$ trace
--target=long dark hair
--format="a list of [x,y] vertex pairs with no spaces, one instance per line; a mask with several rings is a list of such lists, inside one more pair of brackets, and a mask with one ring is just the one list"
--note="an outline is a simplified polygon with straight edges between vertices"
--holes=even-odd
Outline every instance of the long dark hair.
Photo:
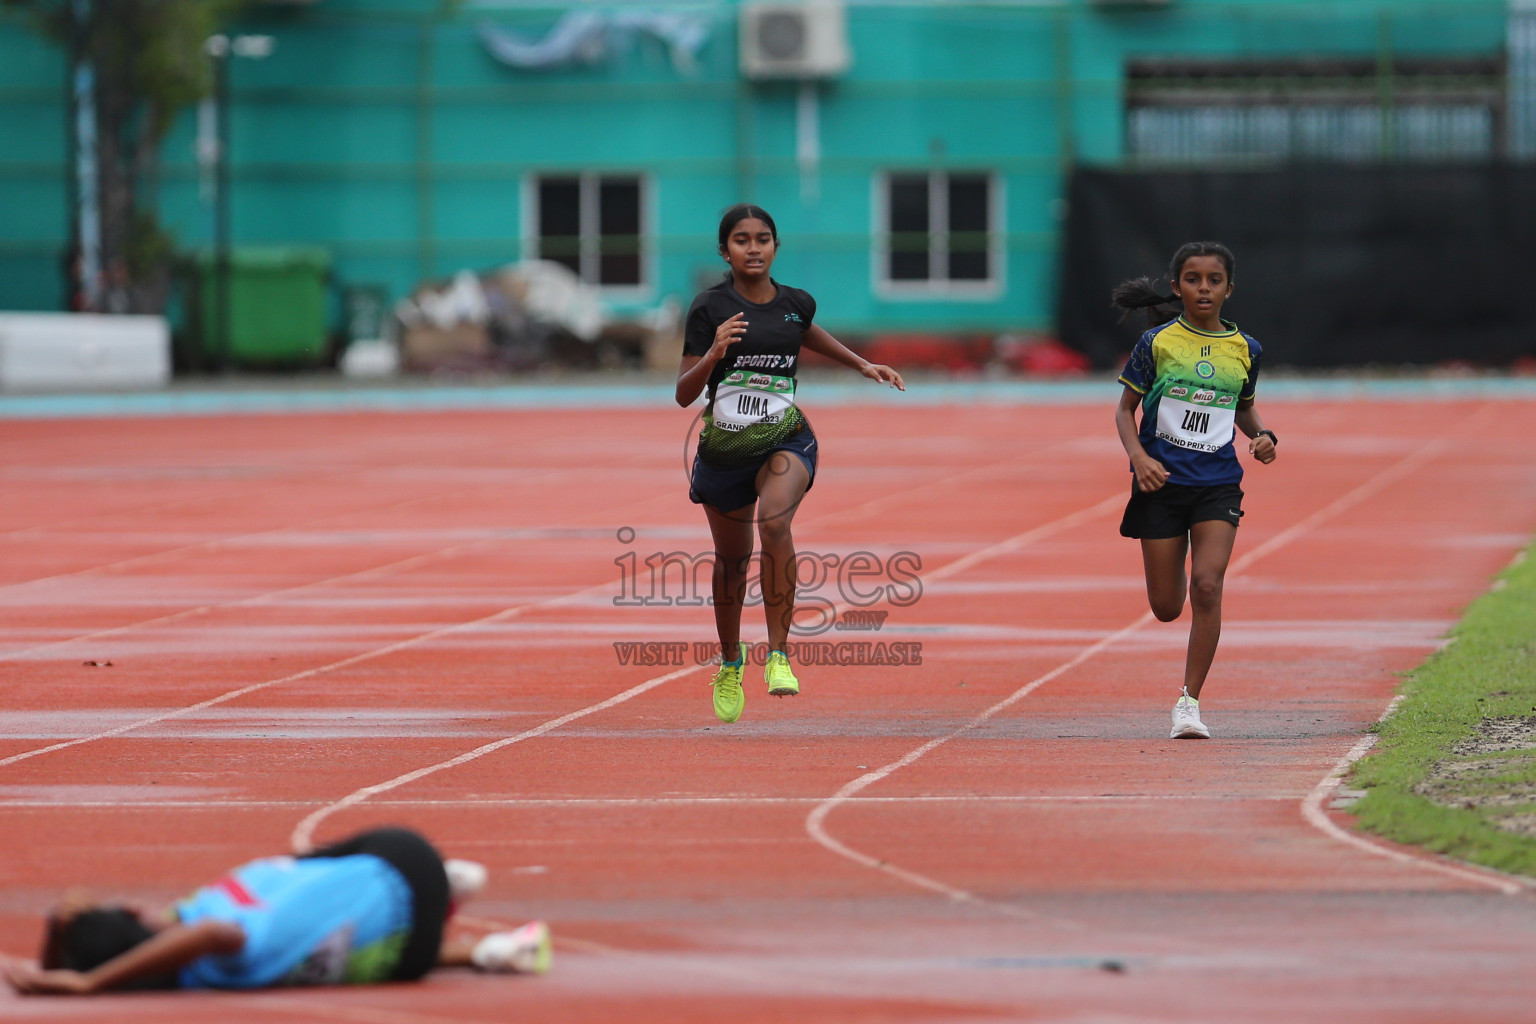
[[[718,248],[722,254],[726,252],[728,239],[734,227],[744,219],[754,218],[762,220],[770,230],[777,249],[779,242],[776,225],[772,217],[759,206],[746,203],[738,203],[728,208],[722,215],[718,230]],[[732,272],[728,269],[723,276],[727,280],[732,280]]]
[[[1177,316],[1180,302],[1176,295],[1159,293],[1166,282],[1178,279],[1187,260],[1196,256],[1214,256],[1222,260],[1230,284],[1234,280],[1235,258],[1227,247],[1217,241],[1187,242],[1176,250],[1170,262],[1168,275],[1162,283],[1149,275],[1123,281],[1112,290],[1111,301],[1114,306],[1124,311],[1121,318],[1122,322],[1130,312],[1137,309],[1146,309],[1149,325],[1155,326]],[[1173,311],[1161,308],[1169,305],[1176,307]]]
[[[100,908],[78,912],[63,929],[58,946],[58,967],[81,972],[88,972],[154,937],[155,933],[132,912],[122,908]],[[177,987],[177,972],[170,971],[134,979],[116,986],[120,989],[163,989]]]

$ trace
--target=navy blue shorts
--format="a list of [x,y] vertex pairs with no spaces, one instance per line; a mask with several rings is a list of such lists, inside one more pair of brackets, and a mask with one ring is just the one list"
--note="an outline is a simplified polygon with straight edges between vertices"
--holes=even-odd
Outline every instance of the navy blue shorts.
[[818,450],[815,435],[809,426],[770,451],[761,459],[729,467],[711,465],[696,455],[692,473],[689,497],[692,502],[711,506],[723,512],[730,512],[754,504],[758,498],[756,480],[759,470],[776,452],[785,451],[799,457],[810,474],[807,493],[814,482],[818,460]]
[[1141,492],[1133,478],[1131,495],[1123,517],[1120,532],[1123,537],[1142,539],[1165,539],[1185,536],[1195,522],[1221,520],[1237,527],[1243,514],[1242,505],[1243,493],[1238,483],[1207,486],[1167,484],[1153,492]]

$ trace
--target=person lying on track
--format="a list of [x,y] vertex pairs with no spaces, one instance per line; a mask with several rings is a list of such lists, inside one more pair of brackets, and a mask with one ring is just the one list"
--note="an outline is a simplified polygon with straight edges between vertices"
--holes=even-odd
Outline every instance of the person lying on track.
[[548,926],[538,921],[478,938],[466,934],[445,938],[445,924],[458,905],[484,885],[485,869],[472,861],[445,861],[425,838],[405,828],[377,828],[300,856],[276,856],[251,861],[157,913],[124,904],[97,904],[75,893],[49,915],[40,962],[0,957],[6,981],[19,993],[83,994],[126,989],[247,989],[286,985],[349,984],[420,979],[436,966],[466,966],[492,972],[543,973],[550,966],[551,942]]

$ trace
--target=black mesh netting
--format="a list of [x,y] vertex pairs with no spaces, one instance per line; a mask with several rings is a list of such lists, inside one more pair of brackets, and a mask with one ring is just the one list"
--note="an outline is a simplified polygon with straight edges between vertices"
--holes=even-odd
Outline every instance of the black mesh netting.
[[1079,170],[1073,175],[1060,271],[1059,333],[1063,342],[1086,354],[1100,367],[1117,368],[1147,323],[1141,315],[1120,319],[1108,298],[1117,282],[1146,273],[1162,279],[1172,252],[1186,240],[1219,240],[1236,255],[1235,292],[1221,313],[1264,344],[1266,364],[1318,367],[1464,360],[1494,364],[1536,354],[1536,307],[1528,284],[1536,273],[1536,167],[1521,164],[1393,166],[1302,166],[1270,170],[1140,171]]

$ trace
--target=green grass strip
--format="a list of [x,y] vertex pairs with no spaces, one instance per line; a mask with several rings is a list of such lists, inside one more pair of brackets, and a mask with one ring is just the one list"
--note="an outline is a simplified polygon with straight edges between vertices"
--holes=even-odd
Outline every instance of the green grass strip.
[[[1350,784],[1368,793],[1350,808],[1363,827],[1384,837],[1511,873],[1536,877],[1536,739],[1525,749],[1457,754],[1452,748],[1486,730],[1488,719],[1529,719],[1536,715],[1536,557],[1525,557],[1502,572],[1490,591],[1475,601],[1453,633],[1454,643],[1433,655],[1405,679],[1400,707],[1376,729],[1381,738],[1372,753],[1356,765]],[[1527,835],[1497,826],[1499,820],[1526,823]]]

